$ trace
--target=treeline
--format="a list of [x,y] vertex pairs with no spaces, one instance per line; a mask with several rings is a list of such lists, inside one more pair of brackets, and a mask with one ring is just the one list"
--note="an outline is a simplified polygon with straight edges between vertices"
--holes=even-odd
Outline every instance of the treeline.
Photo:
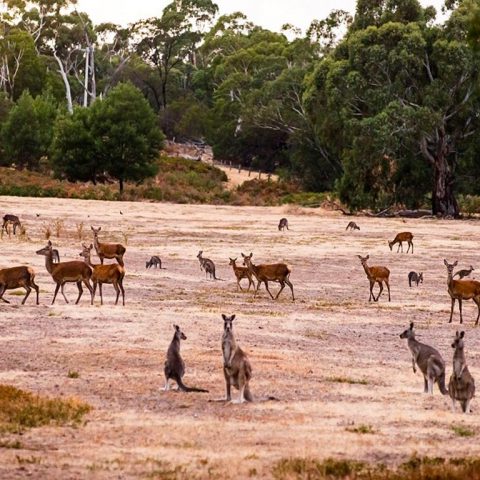
[[335,190],[342,201],[352,208],[382,209],[394,204],[413,208],[430,204],[435,214],[456,216],[459,212],[455,194],[479,194],[477,153],[480,149],[478,76],[480,63],[476,50],[480,19],[478,0],[446,0],[447,21],[437,24],[433,7],[423,8],[417,0],[358,0],[355,17],[337,9],[324,20],[313,20],[306,33],[286,24],[280,34],[252,24],[241,12],[218,17],[218,6],[210,0],[172,1],[158,17],[146,19],[124,28],[110,23],[95,26],[87,14],[77,11],[74,0],[3,0],[7,8],[0,18],[0,119],[1,129],[0,164],[32,169],[48,169],[67,180],[100,181],[107,175],[122,183],[127,180],[140,181],[156,172],[155,156],[164,136],[181,140],[203,140],[212,145],[217,158],[239,162],[248,167],[277,172],[302,183],[306,189],[316,191]]

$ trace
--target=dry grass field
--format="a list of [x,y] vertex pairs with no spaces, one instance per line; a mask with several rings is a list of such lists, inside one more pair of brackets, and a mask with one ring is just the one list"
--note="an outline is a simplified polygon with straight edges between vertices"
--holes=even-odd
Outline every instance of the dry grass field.
[[[352,459],[395,466],[415,455],[451,458],[480,456],[480,401],[473,399],[471,416],[450,412],[450,403],[435,387],[433,397],[423,394],[423,376],[412,372],[410,354],[399,334],[414,320],[419,339],[438,348],[447,362],[447,381],[452,369],[452,339],[459,326],[458,309],[452,324],[448,324],[450,302],[443,259],[459,260],[459,269],[477,265],[480,279],[479,252],[480,222],[355,218],[362,230],[346,233],[347,217],[323,211],[295,208],[225,207],[1,197],[0,213],[17,213],[26,225],[26,236],[0,239],[0,268],[24,263],[35,268],[40,289],[40,306],[35,306],[33,294],[23,307],[17,291],[6,293],[11,305],[0,303],[0,382],[47,396],[76,397],[94,407],[80,427],[44,427],[32,429],[19,436],[4,436],[3,442],[19,440],[15,448],[0,448],[0,478],[76,479],[81,478],[272,478],[276,462],[290,457]],[[126,307],[114,306],[113,286],[104,286],[104,307],[97,296],[93,308],[86,293],[76,306],[76,285],[67,285],[68,306],[60,295],[51,307],[54,284],[36,250],[46,245],[45,232],[48,225],[62,260],[79,258],[81,240],[91,243],[90,225],[102,226],[101,240],[126,243]],[[255,301],[251,292],[238,292],[228,259],[252,251],[257,262],[284,261],[291,265],[296,299],[293,303],[286,288],[277,302],[270,300],[263,287]],[[225,395],[221,353],[222,313],[238,315],[235,322],[237,342],[248,353],[253,369],[251,389],[256,400],[253,404],[233,405],[215,401]],[[163,363],[173,332],[172,323],[178,323],[189,338],[181,344],[186,367],[185,384],[207,388],[210,394],[164,392]],[[392,302],[384,294],[378,303],[368,303],[368,282],[356,254],[370,254],[370,265],[385,265],[391,270]],[[475,328],[476,308],[472,302],[464,302],[466,353],[471,372],[480,386],[480,327]],[[398,231],[413,231],[415,254],[390,253],[387,243]],[[216,263],[220,281],[206,280],[196,257],[199,250]],[[407,279],[409,270],[424,271],[425,284],[409,289]],[[145,260],[159,254],[166,270],[145,270]],[[280,217],[288,217],[291,231],[279,232],[276,226]]]

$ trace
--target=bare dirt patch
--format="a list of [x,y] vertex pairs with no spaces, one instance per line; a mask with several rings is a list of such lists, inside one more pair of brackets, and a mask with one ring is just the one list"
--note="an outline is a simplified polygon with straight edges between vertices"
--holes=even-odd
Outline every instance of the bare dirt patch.
[[[451,371],[451,341],[458,326],[458,310],[452,324],[448,324],[450,302],[443,259],[459,259],[459,268],[477,265],[480,224],[474,221],[400,220],[357,219],[361,232],[344,232],[349,219],[328,212],[297,209],[288,213],[290,231],[278,232],[278,219],[288,211],[284,208],[225,207],[1,197],[0,213],[16,213],[25,222],[27,239],[2,237],[0,268],[24,263],[36,269],[41,305],[37,307],[31,297],[22,308],[20,295],[6,294],[12,305],[0,304],[0,382],[45,395],[76,397],[95,407],[84,426],[77,428],[49,426],[30,430],[22,436],[20,445],[10,436],[1,443],[22,448],[0,447],[0,478],[217,478],[272,477],[272,465],[282,457],[345,458],[396,465],[414,454],[447,457],[479,456],[480,405],[474,399],[472,416],[450,412],[448,400],[435,389],[434,397],[424,395],[422,377],[412,372],[409,352],[399,335],[412,319],[420,339],[437,347],[447,360],[447,379]],[[51,237],[63,260],[79,258],[80,246],[76,225],[84,221],[84,241],[91,242],[90,225],[102,226],[102,240],[128,242],[126,256],[126,307],[115,307],[113,287],[104,285],[104,306],[91,306],[85,293],[79,305],[66,305],[61,297],[50,307],[54,285],[37,250],[45,245],[43,224],[61,218],[65,226],[60,238]],[[236,313],[236,340],[249,355],[253,367],[252,392],[259,402],[241,406],[212,402],[225,394],[220,346],[222,331],[221,313]],[[255,301],[250,293],[237,292],[234,276],[227,259],[252,252],[256,261],[284,261],[290,263],[297,302],[293,303],[287,289],[275,303],[263,289]],[[187,366],[185,384],[210,389],[210,394],[163,392],[163,360],[173,333],[172,322],[181,325],[188,338],[181,347]],[[384,265],[391,269],[392,302],[368,303],[368,282],[356,254],[370,254],[370,264]],[[467,359],[474,378],[480,378],[480,328],[473,327],[477,311],[472,302],[464,302]],[[405,229],[414,232],[415,255],[390,252],[386,242]],[[195,257],[199,250],[216,262],[220,282],[206,280]],[[158,254],[167,270],[145,270],[145,260]],[[425,284],[408,288],[408,271],[424,272]],[[65,288],[71,303],[76,299],[76,286],[69,285]],[[473,432],[473,437],[458,435],[462,428]],[[279,401],[262,401],[272,395]]]

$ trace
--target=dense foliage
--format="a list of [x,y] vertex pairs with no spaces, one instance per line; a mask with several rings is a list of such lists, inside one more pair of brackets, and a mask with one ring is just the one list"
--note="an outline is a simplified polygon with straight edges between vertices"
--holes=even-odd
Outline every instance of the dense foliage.
[[[333,11],[326,19],[314,19],[305,34],[287,23],[281,32],[272,32],[251,23],[241,12],[218,16],[218,6],[210,0],[173,0],[158,16],[124,27],[108,23],[95,26],[86,14],[76,10],[76,0],[4,0],[7,9],[0,17],[0,119],[1,131],[0,164],[54,172],[65,179],[97,182],[109,177],[118,179],[121,189],[125,180],[140,181],[156,173],[154,160],[162,139],[157,124],[169,139],[204,141],[212,145],[216,158],[271,172],[275,171],[313,191],[334,190],[350,208],[386,208],[393,204],[415,207],[430,205],[436,214],[456,216],[459,212],[456,195],[479,194],[478,137],[480,0],[445,0],[446,20],[439,24],[434,8],[423,8],[417,0],[358,0],[354,18],[342,10]],[[132,84],[143,94],[144,101]]]

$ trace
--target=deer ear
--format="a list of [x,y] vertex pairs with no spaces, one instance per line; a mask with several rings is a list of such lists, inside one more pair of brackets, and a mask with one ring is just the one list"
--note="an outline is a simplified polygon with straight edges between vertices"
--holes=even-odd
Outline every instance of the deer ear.
[[458,263],[458,261],[455,261],[453,265],[455,267]]
[[244,257],[245,259],[245,256],[242,252],[241,254],[243,258]]
[[228,319],[227,318],[225,314],[222,314],[223,321],[224,320]]
[[465,332],[463,331],[461,332],[460,333],[460,338],[464,338]]
[[89,250],[90,248],[90,250],[93,249],[93,244],[90,244]]
[[234,261],[235,263],[237,259],[238,258],[236,258],[232,260]]
[[250,256],[251,257],[253,257],[253,253],[251,251]]
[[368,261],[369,257],[369,254],[367,254],[366,258]]
[[446,259],[444,259],[444,263],[446,267],[447,266],[448,268],[448,263]]
[[236,317],[235,313],[234,315],[232,315],[230,320],[233,321]]
[[94,227],[92,226],[91,225],[91,230],[94,231]]

